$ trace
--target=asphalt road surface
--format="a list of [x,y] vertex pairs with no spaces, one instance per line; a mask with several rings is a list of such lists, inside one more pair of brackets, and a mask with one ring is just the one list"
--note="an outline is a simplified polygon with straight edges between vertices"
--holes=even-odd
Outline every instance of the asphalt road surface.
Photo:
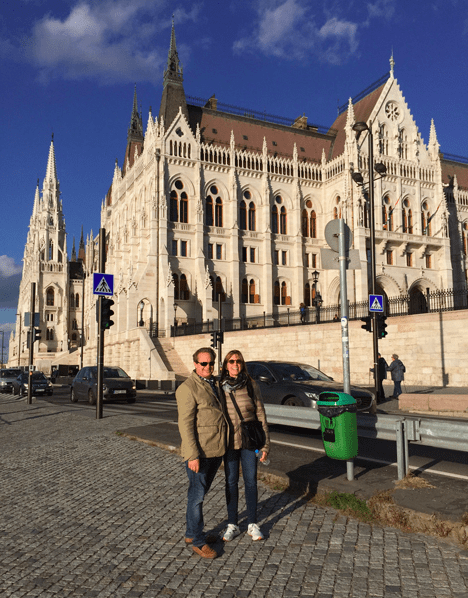
[[[464,480],[468,480],[468,466],[466,453],[418,445],[410,442],[410,469],[414,471],[428,471],[432,473]],[[104,402],[103,410],[105,415],[106,411],[117,413],[125,413],[146,417],[150,416],[160,421],[177,423],[177,409],[174,394],[156,394],[142,390],[138,392],[136,404],[128,404],[124,401]],[[276,425],[270,427],[271,439],[272,443],[282,450],[282,455],[289,450],[296,450],[300,448],[307,451],[324,452],[320,431]],[[359,457],[364,460],[385,464],[396,464],[396,444],[392,442],[360,437],[359,442]],[[69,388],[55,388],[53,397],[44,397],[40,399],[49,402],[62,405],[68,409],[90,410],[90,414],[96,411],[96,407],[85,402],[71,403]],[[177,437],[177,429],[174,425],[175,441]]]

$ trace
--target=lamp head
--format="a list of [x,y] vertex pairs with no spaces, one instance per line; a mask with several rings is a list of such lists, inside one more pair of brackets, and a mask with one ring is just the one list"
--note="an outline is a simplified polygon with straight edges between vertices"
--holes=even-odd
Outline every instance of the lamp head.
[[362,174],[359,172],[357,171],[352,173],[352,177],[354,181],[358,184],[362,185],[364,180]]
[[381,176],[386,176],[387,170],[385,164],[381,163],[375,163],[374,166],[375,171]]
[[314,283],[317,283],[319,278],[320,273],[316,270],[312,273],[312,276]]
[[352,127],[354,131],[360,133],[366,130],[368,130],[368,124],[362,121],[358,121]]

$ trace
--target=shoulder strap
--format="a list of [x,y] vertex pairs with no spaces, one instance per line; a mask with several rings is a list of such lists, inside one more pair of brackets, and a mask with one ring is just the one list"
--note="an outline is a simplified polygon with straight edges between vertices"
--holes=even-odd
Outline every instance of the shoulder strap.
[[229,393],[233,404],[242,422],[244,419],[238,406],[233,393],[231,390]]

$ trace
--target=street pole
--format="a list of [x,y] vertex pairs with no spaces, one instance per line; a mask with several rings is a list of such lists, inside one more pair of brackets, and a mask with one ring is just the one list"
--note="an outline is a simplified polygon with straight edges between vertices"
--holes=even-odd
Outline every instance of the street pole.
[[[103,380],[104,358],[104,331],[102,328],[102,296],[98,296],[98,344],[97,367],[97,387],[96,410],[96,418],[100,420],[103,416]],[[99,273],[105,273],[105,263],[106,259],[105,252],[105,229],[101,228],[99,230]]]
[[84,340],[84,305],[85,283],[85,279],[86,275],[83,268],[82,290],[82,320],[81,327],[80,360],[80,371],[83,367],[83,362]]
[[[376,268],[375,245],[375,219],[374,196],[374,171],[373,148],[373,144],[372,123],[368,127],[368,143],[369,165],[369,197],[370,219],[370,238],[371,260],[371,281],[372,295],[376,295]],[[377,312],[374,311],[372,315],[373,325],[373,335],[374,385],[376,401],[378,397],[379,385],[378,356],[378,342],[377,319]]]
[[222,361],[222,344],[221,340],[223,333],[221,328],[222,324],[222,308],[221,293],[219,293],[218,298],[218,364],[219,370],[221,373]]
[[32,404],[32,383],[33,365],[34,343],[34,337],[35,303],[36,283],[34,281],[31,285],[31,297],[30,316],[29,337],[30,335],[29,352],[29,360],[28,383],[27,404],[30,405]]

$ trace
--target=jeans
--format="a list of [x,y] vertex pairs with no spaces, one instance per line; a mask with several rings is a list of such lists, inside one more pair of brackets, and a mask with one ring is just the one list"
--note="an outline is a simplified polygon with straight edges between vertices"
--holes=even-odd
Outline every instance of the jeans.
[[186,460],[185,464],[189,482],[186,517],[186,538],[192,538],[194,546],[201,548],[205,543],[205,535],[203,531],[204,526],[203,511],[203,501],[210,488],[221,463],[223,457],[216,457],[212,458],[200,458],[200,469],[197,474],[188,468],[188,463]]
[[238,525],[238,509],[239,489],[238,490],[240,462],[242,464],[242,470],[245,488],[245,494],[248,524],[253,523],[257,523],[257,457],[255,451],[245,449],[231,450],[227,451],[224,457],[225,477],[225,488],[228,517],[228,524]]
[[398,381],[394,380],[394,390],[393,395],[394,397],[398,397],[401,393],[402,395],[401,385],[401,381]]

